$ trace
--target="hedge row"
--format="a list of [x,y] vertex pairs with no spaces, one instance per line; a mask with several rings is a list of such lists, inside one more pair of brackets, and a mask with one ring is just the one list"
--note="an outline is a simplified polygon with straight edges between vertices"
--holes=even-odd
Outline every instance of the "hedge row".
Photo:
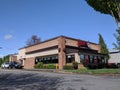
[[56,69],[56,66],[53,64],[49,64],[45,65],[41,62],[37,63],[34,67],[36,68],[43,69]]
[[67,70],[73,70],[74,69],[72,65],[66,65],[62,67],[64,68],[62,69]]
[[[41,62],[37,63],[34,67],[36,68],[43,69],[56,69],[56,65],[52,64],[44,64]],[[77,62],[73,62],[72,65],[67,65],[63,66],[64,71],[65,70],[69,70],[78,69],[78,63]],[[58,67],[57,66],[57,68],[58,68]]]

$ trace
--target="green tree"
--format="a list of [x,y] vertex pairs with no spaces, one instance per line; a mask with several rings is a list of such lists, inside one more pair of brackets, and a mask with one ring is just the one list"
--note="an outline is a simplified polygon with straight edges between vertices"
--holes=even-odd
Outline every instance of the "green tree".
[[109,56],[109,52],[106,45],[104,40],[101,34],[97,34],[99,35],[99,44],[101,48],[100,51],[101,54],[105,54],[106,61],[107,59],[108,61],[110,57]]
[[114,36],[116,40],[116,43],[113,43],[113,44],[115,48],[114,49],[120,50],[120,28],[115,31],[118,33],[114,33]]
[[9,55],[7,55],[3,57],[3,61],[5,62],[9,62]]
[[107,14],[111,15],[115,20],[119,28],[120,26],[119,27],[120,19],[120,0],[86,0],[86,1],[88,4],[89,5],[93,8],[94,8],[94,10],[101,12],[99,13]]
[[0,60],[0,67],[3,62],[3,59],[1,57]]

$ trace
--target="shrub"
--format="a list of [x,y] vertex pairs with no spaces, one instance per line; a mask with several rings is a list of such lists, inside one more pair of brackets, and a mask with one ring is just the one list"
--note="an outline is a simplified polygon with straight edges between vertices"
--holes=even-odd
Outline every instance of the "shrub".
[[71,65],[72,66],[68,65],[66,65],[62,67],[64,68],[62,69],[67,70],[73,70],[73,66]]
[[76,69],[78,69],[78,63],[74,61],[72,64],[73,64],[73,68]]
[[42,70],[43,66],[43,64],[44,63],[40,62],[38,63],[33,67],[37,68],[41,68]]
[[56,66],[53,64],[48,64],[47,66],[46,64],[46,69],[56,69]]

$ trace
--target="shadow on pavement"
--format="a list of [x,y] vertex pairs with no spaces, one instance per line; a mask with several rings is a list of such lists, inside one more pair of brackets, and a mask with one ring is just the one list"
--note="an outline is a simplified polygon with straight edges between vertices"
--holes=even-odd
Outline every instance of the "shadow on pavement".
[[11,73],[7,74],[0,74],[0,90],[56,90],[57,85],[59,82],[59,78],[55,77],[47,77],[42,75],[30,74],[14,74]]

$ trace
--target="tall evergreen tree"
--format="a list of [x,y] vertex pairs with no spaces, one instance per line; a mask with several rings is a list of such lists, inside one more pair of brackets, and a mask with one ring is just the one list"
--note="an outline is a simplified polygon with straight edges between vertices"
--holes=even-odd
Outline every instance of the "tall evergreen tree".
[[115,31],[118,33],[114,33],[114,36],[116,40],[116,43],[113,43],[114,46],[116,50],[120,50],[120,28]]
[[105,54],[105,57],[107,61],[108,61],[110,57],[109,56],[109,52],[107,48],[107,45],[105,43],[103,38],[101,34],[97,34],[99,35],[99,44],[101,48],[100,51],[102,54]]

